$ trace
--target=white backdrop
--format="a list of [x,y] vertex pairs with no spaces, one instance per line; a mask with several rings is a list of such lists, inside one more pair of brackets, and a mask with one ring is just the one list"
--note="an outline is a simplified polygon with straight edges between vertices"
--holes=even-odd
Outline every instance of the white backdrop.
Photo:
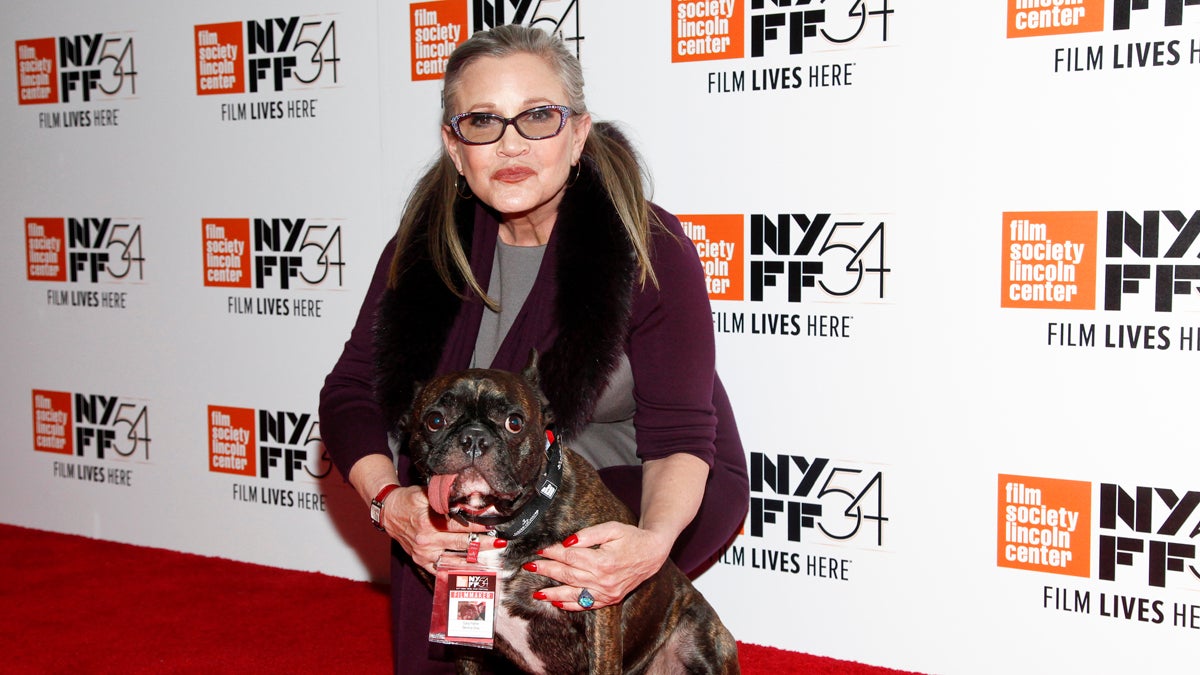
[[557,29],[583,59],[592,114],[623,123],[652,167],[655,201],[682,217],[709,263],[720,370],[732,397],[752,471],[752,508],[742,537],[698,582],[740,640],[925,672],[1142,672],[1184,664],[1200,628],[1199,465],[1191,428],[1200,334],[1194,115],[1200,59],[1200,8],[1174,0],[974,3],[898,0],[548,1],[329,2],[322,0],[210,2],[198,8],[137,1],[27,3],[0,10],[12,65],[2,68],[4,215],[2,410],[12,434],[0,478],[0,519],[8,523],[363,579],[385,577],[385,544],[366,522],[366,510],[322,457],[316,395],[349,330],[380,248],[392,232],[410,185],[437,149],[439,53],[477,28],[516,21]]

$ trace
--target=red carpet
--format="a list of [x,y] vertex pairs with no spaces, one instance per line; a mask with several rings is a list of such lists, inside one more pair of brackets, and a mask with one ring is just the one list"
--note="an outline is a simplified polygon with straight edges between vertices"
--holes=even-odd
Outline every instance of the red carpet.
[[[392,665],[388,636],[388,602],[385,587],[318,574],[294,571],[40,531],[0,524],[0,673],[379,673],[390,673]],[[745,674],[789,673],[876,675],[902,672],[741,643],[739,653]]]

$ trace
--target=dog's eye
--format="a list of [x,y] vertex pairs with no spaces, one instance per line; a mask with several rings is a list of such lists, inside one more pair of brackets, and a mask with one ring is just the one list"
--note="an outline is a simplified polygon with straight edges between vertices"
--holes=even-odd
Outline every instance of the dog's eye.
[[426,426],[429,431],[439,431],[445,426],[446,422],[444,417],[442,414],[434,412],[427,415],[425,421]]
[[515,434],[520,432],[523,430],[525,421],[519,414],[510,414],[506,420],[505,426],[508,431]]

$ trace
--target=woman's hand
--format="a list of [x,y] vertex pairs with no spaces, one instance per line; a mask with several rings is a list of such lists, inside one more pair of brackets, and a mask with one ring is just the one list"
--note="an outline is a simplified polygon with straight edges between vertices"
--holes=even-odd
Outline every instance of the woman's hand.
[[[435,573],[438,559],[447,551],[463,552],[467,550],[470,532],[486,532],[486,527],[478,525],[466,526],[442,516],[431,509],[425,490],[417,486],[397,488],[383,502],[382,525],[390,536],[395,539],[418,565],[431,573]],[[506,544],[502,540],[486,536],[477,536],[481,548],[501,548]]]
[[[383,501],[381,523],[388,535],[397,541],[419,566],[431,572],[435,571],[437,560],[447,551],[466,552],[468,545],[468,533],[487,531],[482,525],[469,527],[448,519],[432,510],[424,489],[417,486],[395,488]],[[372,454],[359,459],[351,468],[348,479],[368,505],[383,487],[398,482],[395,467],[386,455]],[[505,541],[491,537],[479,536],[481,549],[505,547]]]
[[[539,553],[545,559],[526,564],[525,569],[558,581],[561,586],[545,588],[535,595],[535,599],[549,601],[559,608],[574,611],[599,608],[620,603],[626,595],[647,579],[657,573],[667,559],[674,541],[665,536],[630,525],[616,522],[608,522],[583,529],[563,542],[546,548]],[[595,600],[590,607],[580,606],[579,595],[585,588]]]
[[[662,567],[680,533],[695,516],[702,498],[709,469],[705,461],[688,454],[679,453],[643,463],[642,498],[642,515],[639,526],[610,522],[584,528],[561,543],[548,547],[540,553],[545,559],[528,563],[525,569],[549,577],[563,585],[544,589],[534,596],[567,610],[595,609],[621,602],[625,596]],[[579,595],[585,589],[595,601],[588,608],[579,604]]]

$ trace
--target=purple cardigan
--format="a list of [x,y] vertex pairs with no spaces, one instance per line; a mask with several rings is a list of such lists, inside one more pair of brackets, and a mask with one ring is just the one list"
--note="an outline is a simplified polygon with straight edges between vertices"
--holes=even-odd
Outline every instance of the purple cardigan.
[[[675,558],[685,572],[701,568],[737,531],[750,498],[744,456],[731,406],[715,372],[712,316],[696,251],[675,217],[658,210],[668,234],[659,233],[652,250],[654,268],[660,284],[635,288],[626,347],[635,383],[637,451],[643,461],[681,452],[696,454],[712,468],[700,514],[680,539]],[[344,477],[356,461],[371,453],[389,455],[387,423],[374,394],[374,324],[377,305],[385,290],[396,240],[385,246],[351,334],[320,395],[320,430],[327,450]],[[512,330],[528,332],[504,343],[493,366],[519,371],[530,345],[544,350],[554,335],[528,327],[542,322],[519,320]],[[478,309],[473,318],[466,302],[438,371],[465,368],[478,326]],[[487,280],[490,269],[480,268],[481,260],[490,268],[498,226],[481,208],[476,215],[473,264],[479,279]],[[606,483],[638,514],[641,504],[641,467],[617,467],[601,471]],[[526,305],[543,306],[549,303],[535,301],[546,282],[541,275]],[[407,459],[401,457],[400,482],[407,483]]]
[[[634,376],[638,454],[644,460],[687,451],[709,463],[711,470],[699,514],[678,539],[671,559],[692,576],[709,567],[742,526],[749,495],[745,458],[729,401],[715,371],[711,311],[697,254],[675,217],[659,212],[670,235],[659,234],[651,251],[660,286],[635,287],[625,347]],[[390,456],[387,439],[389,425],[373,392],[376,375],[374,339],[377,306],[385,291],[395,244],[394,239],[383,250],[351,336],[321,391],[320,412],[322,440],[344,477],[356,461],[372,453]],[[425,654],[430,601],[424,588],[412,575],[403,552],[397,544],[393,548],[393,605],[398,661],[410,669],[417,654]],[[540,320],[517,321],[492,365],[511,370],[520,368],[530,345],[543,350],[556,334],[538,329]],[[464,303],[437,370],[443,372],[465,367],[478,325],[479,303]],[[607,485],[637,514],[640,510],[641,466],[613,466],[599,472]],[[481,208],[476,213],[472,262],[478,279],[489,279],[480,261],[490,266],[498,224]],[[549,303],[538,301],[541,274],[527,303],[534,313]],[[400,457],[400,480],[407,483],[407,457]],[[555,255],[553,236],[546,258]]]

